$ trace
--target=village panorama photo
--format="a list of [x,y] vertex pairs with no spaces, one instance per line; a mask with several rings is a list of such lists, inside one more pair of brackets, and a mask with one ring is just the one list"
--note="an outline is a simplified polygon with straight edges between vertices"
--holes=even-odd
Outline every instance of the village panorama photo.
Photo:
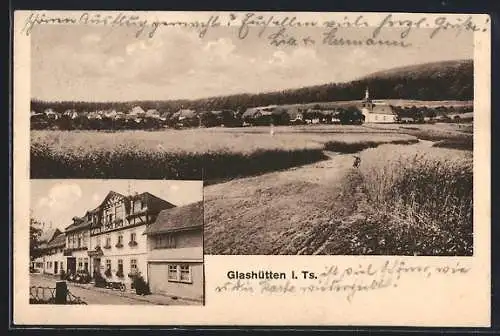
[[[475,113],[487,113],[474,110],[474,32],[466,30],[392,26],[375,30],[370,24],[337,27],[333,33],[333,21],[301,26],[245,26],[244,37],[239,22],[249,15],[242,13],[218,13],[217,23],[201,32],[199,25],[163,25],[148,36],[151,27],[121,26],[77,24],[38,24],[31,28],[31,95],[30,138],[30,175],[32,179],[120,179],[203,180],[204,253],[212,255],[376,255],[399,256],[473,256],[473,129]],[[115,281],[120,259],[126,275],[133,259],[151,289],[170,290],[155,278],[160,273],[167,285],[170,269],[145,251],[140,259],[122,258],[90,255],[77,251],[59,260],[58,270],[52,260],[51,272],[85,269],[106,271],[111,262],[111,277],[105,281]],[[95,241],[105,244],[105,234],[93,233],[92,211],[116,199],[131,201],[129,193],[108,188],[110,193],[76,214],[69,232],[63,225],[44,244],[69,243],[72,230],[88,223],[88,252],[95,253]],[[378,41],[397,41],[405,43],[363,43],[376,34]],[[38,256],[33,262],[34,270],[46,265]],[[124,277],[125,291],[130,291],[130,278]],[[112,253],[118,233],[111,236]],[[185,270],[180,265],[176,272],[180,278]],[[128,233],[123,235],[123,244],[128,244]],[[160,211],[157,221],[165,219]],[[397,20],[395,14],[385,20]]]
[[203,218],[202,185],[200,181],[95,180],[31,180],[30,232],[30,286],[29,299],[31,304],[103,304],[126,305],[204,305]]

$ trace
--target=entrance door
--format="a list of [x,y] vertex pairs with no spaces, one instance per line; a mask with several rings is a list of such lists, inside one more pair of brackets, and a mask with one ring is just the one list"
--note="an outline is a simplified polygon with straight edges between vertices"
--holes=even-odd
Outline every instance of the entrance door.
[[56,274],[57,276],[58,272],[58,263],[56,260],[54,263],[54,274]]
[[76,274],[76,258],[74,257],[68,257],[67,260],[67,272],[69,273]]
[[100,272],[101,259],[99,258],[94,258],[93,263],[93,277],[94,275],[95,274],[99,274]]

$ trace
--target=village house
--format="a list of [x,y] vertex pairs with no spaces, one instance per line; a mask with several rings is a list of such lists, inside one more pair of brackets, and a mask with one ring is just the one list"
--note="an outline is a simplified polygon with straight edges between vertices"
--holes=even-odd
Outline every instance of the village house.
[[66,110],[63,114],[63,116],[71,119],[75,119],[78,118],[78,114],[76,110],[73,109],[70,109]]
[[49,274],[56,275],[60,274],[62,270],[65,270],[65,258],[63,254],[64,249],[66,244],[66,238],[64,233],[57,230],[57,233],[52,240],[48,242],[45,254],[45,259],[46,267],[44,273]]
[[151,292],[181,298],[202,301],[203,295],[203,201],[191,204],[161,211],[155,222],[148,226],[144,233],[147,237],[149,247],[148,260],[148,276]]
[[155,109],[149,109],[145,112],[145,116],[149,118],[160,119],[160,112]]
[[111,190],[106,197],[96,209],[89,211],[87,220],[91,223],[90,230],[91,243],[87,256],[91,258],[92,276],[99,274],[110,282],[123,282],[127,288],[132,289],[132,282],[131,275],[140,273],[147,282],[147,255],[148,251],[147,240],[143,233],[148,224],[152,223],[161,210],[176,206],[147,192],[126,196]]
[[66,244],[63,254],[66,259],[66,273],[76,274],[77,271],[89,271],[89,259],[87,253],[89,246],[90,222],[86,216],[81,218],[77,216],[73,217],[73,223],[65,228]]
[[130,110],[129,115],[131,115],[137,117],[143,117],[146,113],[142,107],[138,106],[135,106]]
[[38,244],[37,249],[39,251],[39,255],[36,259],[31,262],[31,267],[35,270],[40,273],[46,273],[51,267],[50,260],[47,259],[48,245],[55,237],[62,232],[58,229],[49,229],[43,232],[40,236],[38,240]]
[[368,87],[365,92],[365,96],[362,102],[361,109],[364,119],[364,123],[392,123],[396,122],[397,118],[396,112],[392,106],[381,102],[374,103],[371,99],[369,95]]
[[44,110],[45,117],[50,120],[57,120],[59,118],[59,114],[55,112],[55,111],[50,108]]

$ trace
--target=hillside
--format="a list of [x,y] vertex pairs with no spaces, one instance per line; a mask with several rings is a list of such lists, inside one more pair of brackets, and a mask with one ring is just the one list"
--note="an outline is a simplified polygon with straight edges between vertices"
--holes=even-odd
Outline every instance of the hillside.
[[250,107],[275,104],[281,105],[288,104],[304,104],[316,102],[348,101],[357,100],[363,97],[366,87],[370,88],[371,97],[378,99],[396,99],[434,101],[456,100],[460,101],[473,100],[473,60],[457,60],[423,64],[387,70],[374,73],[356,80],[344,83],[334,83],[272,92],[253,94],[241,94],[192,100],[150,101],[111,102],[99,103],[77,102],[48,102],[32,100],[32,110],[39,111],[49,107],[61,112],[67,109],[73,108],[77,110],[89,110],[113,108],[118,110],[127,111],[137,104],[146,109],[154,108],[162,111],[175,111],[181,108],[190,108],[199,110],[212,109],[210,110],[225,109],[241,110]]

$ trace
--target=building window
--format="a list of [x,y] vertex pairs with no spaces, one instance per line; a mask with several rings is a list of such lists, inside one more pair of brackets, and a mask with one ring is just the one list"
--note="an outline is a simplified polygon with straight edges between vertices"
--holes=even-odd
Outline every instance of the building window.
[[116,273],[116,274],[118,277],[122,277],[124,276],[123,269],[123,259],[118,259],[118,269]]
[[106,237],[106,243],[105,247],[110,248],[111,246],[111,237]]
[[123,259],[118,259],[118,270],[122,272],[123,272]]
[[175,282],[192,283],[192,278],[191,269],[190,265],[184,264],[169,264],[168,267],[168,281]]
[[168,280],[171,281],[177,281],[177,265],[168,265]]
[[131,259],[130,262],[130,269],[132,273],[136,273],[137,271],[137,260],[135,259]]
[[106,262],[106,269],[109,270],[107,269],[111,270],[111,261],[110,259],[106,259],[105,264]]
[[136,233],[134,232],[133,231],[130,235],[130,237],[129,246],[134,247],[132,246],[136,246],[138,245],[136,239]]
[[82,270],[83,266],[83,262],[82,258],[78,258],[78,270]]
[[191,281],[191,270],[189,265],[181,265],[179,266],[180,272],[180,281],[182,282],[186,282],[190,283]]
[[100,237],[97,237],[96,240],[96,247],[100,247],[101,243]]
[[155,240],[155,247],[156,249],[167,248],[175,248],[175,238],[173,235],[169,234],[170,235],[158,235]]
[[116,213],[116,218],[119,219],[117,218],[122,218],[123,210],[123,205],[119,204],[121,205],[117,205],[115,209]]
[[116,247],[119,248],[123,247],[123,235],[119,235],[118,237],[118,241],[117,242]]
[[89,270],[89,262],[88,257],[85,257],[84,260],[84,270],[88,272]]

